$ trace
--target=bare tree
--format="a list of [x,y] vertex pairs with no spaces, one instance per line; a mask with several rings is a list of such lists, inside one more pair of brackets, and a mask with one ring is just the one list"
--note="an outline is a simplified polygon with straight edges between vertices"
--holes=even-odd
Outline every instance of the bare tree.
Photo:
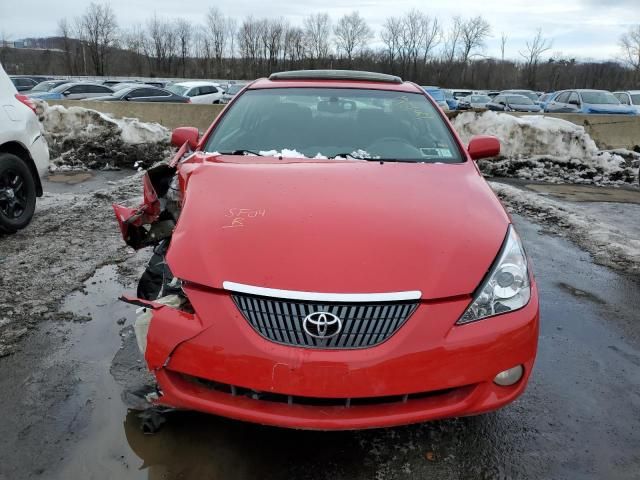
[[634,70],[634,75],[637,79],[638,74],[640,74],[640,25],[637,25],[629,29],[629,31],[623,34],[620,39],[620,45],[623,56],[623,61]]
[[400,39],[402,28],[402,19],[397,17],[389,17],[385,22],[380,33],[380,38],[385,47],[385,52],[388,60],[391,73],[394,73],[395,60],[399,54],[400,46]]
[[463,24],[464,23],[461,17],[457,16],[452,18],[452,23],[446,35],[442,53],[444,62],[451,64],[454,62],[460,48],[462,34]]
[[58,21],[58,33],[62,39],[66,66],[68,72],[73,75],[75,70],[74,66],[75,68],[72,53],[71,28],[66,18],[63,18]]
[[160,19],[155,15],[147,22],[147,31],[149,39],[149,44],[150,56],[154,56],[156,67],[160,72],[167,74],[171,74],[173,60],[177,52],[177,36],[172,24],[166,20]]
[[331,25],[330,16],[326,13],[318,13],[309,15],[305,18],[303,23],[304,27],[305,42],[311,59],[325,59],[329,56],[330,46]]
[[95,74],[100,76],[105,75],[107,68],[107,58],[110,51],[115,45],[117,32],[117,22],[114,12],[109,4],[97,4],[92,2],[87,8],[84,14],[79,18],[77,23],[80,33],[80,38],[86,43],[89,54],[94,66],[94,70]]
[[138,74],[142,74],[143,68],[143,61],[147,61],[151,60],[147,54],[149,50],[148,47],[147,37],[142,25],[136,24],[127,30],[121,33],[121,41],[123,48],[124,48],[133,54],[134,71]]
[[352,63],[354,52],[365,47],[367,43],[373,36],[371,28],[367,24],[363,17],[356,11],[340,18],[333,31],[335,36],[335,42],[338,51],[343,51],[347,57],[350,66]]
[[190,53],[192,38],[192,33],[193,29],[191,24],[184,19],[179,18],[175,22],[175,33],[179,51],[180,60],[182,71],[182,78],[186,77],[186,65],[187,59]]
[[508,38],[508,36],[503,32],[501,35],[500,41],[501,61],[504,62],[505,60],[505,51],[506,45]]
[[440,43],[442,39],[442,28],[437,17],[432,17],[425,15],[422,18],[424,35],[423,36],[423,43],[422,47],[423,53],[423,63],[426,64],[430,57],[432,52]]
[[539,27],[535,36],[531,41],[527,41],[525,50],[519,52],[525,61],[525,73],[527,77],[527,83],[530,88],[535,88],[538,67],[542,54],[551,49],[552,45],[552,42],[542,36],[542,31]]
[[219,9],[215,7],[211,7],[208,12],[206,18],[206,27],[208,30],[211,46],[216,64],[216,71],[218,76],[221,75],[223,59],[225,54],[230,33],[227,24],[226,18]]
[[461,62],[466,64],[473,55],[475,51],[483,47],[487,38],[491,32],[491,28],[488,22],[481,16],[476,16],[460,23],[460,38],[461,42],[460,57]]

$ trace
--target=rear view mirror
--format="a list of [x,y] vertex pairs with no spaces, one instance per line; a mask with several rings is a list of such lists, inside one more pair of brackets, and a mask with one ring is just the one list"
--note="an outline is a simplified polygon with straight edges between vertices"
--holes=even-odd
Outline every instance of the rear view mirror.
[[199,132],[197,128],[193,127],[178,127],[172,131],[171,139],[171,143],[174,147],[179,148],[186,142],[191,149],[193,150],[197,147],[199,139]]
[[500,152],[500,142],[495,136],[474,136],[470,141],[468,147],[469,154],[473,160],[498,156]]

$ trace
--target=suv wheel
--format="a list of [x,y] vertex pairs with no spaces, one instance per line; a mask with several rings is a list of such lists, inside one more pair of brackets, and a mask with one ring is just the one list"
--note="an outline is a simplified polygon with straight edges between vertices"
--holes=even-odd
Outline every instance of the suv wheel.
[[31,220],[35,210],[36,196],[36,189],[34,180],[28,167],[20,158],[12,154],[0,153],[0,232],[13,233],[27,226]]

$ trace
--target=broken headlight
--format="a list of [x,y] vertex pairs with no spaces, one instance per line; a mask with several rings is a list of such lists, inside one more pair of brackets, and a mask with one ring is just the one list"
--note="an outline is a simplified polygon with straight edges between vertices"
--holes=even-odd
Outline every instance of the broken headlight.
[[456,323],[460,325],[519,309],[525,306],[529,302],[531,291],[527,261],[520,239],[512,226],[510,226],[505,242],[493,267],[477,291],[472,302],[461,317]]

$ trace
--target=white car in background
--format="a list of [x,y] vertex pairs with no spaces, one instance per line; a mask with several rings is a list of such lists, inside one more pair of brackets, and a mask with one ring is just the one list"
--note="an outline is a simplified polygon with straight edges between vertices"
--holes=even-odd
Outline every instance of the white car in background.
[[614,96],[624,105],[635,107],[637,115],[640,114],[640,90],[632,90],[630,91],[621,91],[613,92]]
[[40,177],[46,173],[49,163],[49,152],[35,112],[35,104],[26,96],[18,93],[13,83],[0,64],[0,233],[14,233],[28,225],[35,211],[36,197],[42,196],[43,190]]
[[205,81],[188,81],[184,82],[174,83],[166,87],[166,89],[178,95],[190,98],[191,103],[202,104],[217,104],[221,102],[224,91],[219,84]]

